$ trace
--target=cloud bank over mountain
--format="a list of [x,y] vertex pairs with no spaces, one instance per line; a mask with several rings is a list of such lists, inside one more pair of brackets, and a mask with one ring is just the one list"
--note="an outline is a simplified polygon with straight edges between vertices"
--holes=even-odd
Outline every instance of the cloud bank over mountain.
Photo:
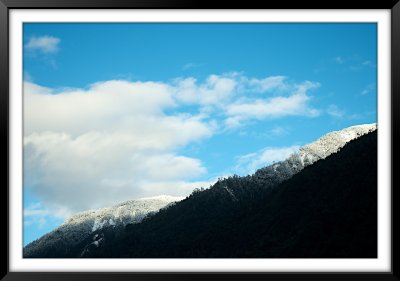
[[[52,89],[30,82],[24,82],[24,147],[25,181],[46,207],[59,216],[64,217],[83,210],[108,206],[127,199],[166,194],[178,196],[187,195],[196,187],[207,187],[213,180],[207,176],[207,168],[199,158],[186,156],[181,151],[187,146],[200,143],[224,132],[242,127],[252,120],[274,119],[286,116],[300,116],[317,117],[320,111],[312,106],[312,97],[309,92],[319,87],[319,83],[307,81],[295,83],[282,76],[272,76],[260,79],[245,76],[239,72],[220,75],[210,75],[202,82],[192,77],[174,79],[168,82],[111,80],[98,82],[81,89],[70,88]],[[259,162],[263,159],[253,159]]]

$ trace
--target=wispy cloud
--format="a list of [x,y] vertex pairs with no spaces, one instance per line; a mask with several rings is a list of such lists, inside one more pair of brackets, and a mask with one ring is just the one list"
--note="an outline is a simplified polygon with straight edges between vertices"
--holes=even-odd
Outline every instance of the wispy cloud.
[[366,60],[362,62],[362,65],[367,66],[372,66],[373,64],[370,60]]
[[212,106],[219,106],[229,101],[234,94],[239,81],[229,75],[211,75],[202,83],[198,83],[197,79],[193,78],[194,77],[175,79],[176,85],[174,85],[175,94],[175,98],[184,103],[189,104],[199,104],[205,106],[209,105]]
[[187,70],[195,68],[198,68],[204,66],[204,64],[202,63],[189,63],[185,64],[182,68],[182,70],[186,71]]
[[333,59],[334,62],[340,64],[342,64],[346,61],[340,56],[338,56]]
[[361,92],[361,95],[369,95],[367,94],[371,93],[376,90],[376,84],[374,83],[370,83],[372,84],[368,84]]
[[56,37],[45,35],[47,36],[35,37],[31,37],[27,43],[25,45],[25,49],[32,51],[37,51],[41,52],[45,54],[49,54],[58,52],[59,48],[60,39]]
[[287,85],[290,90],[289,96],[283,96],[261,99],[245,99],[239,100],[227,106],[226,109],[227,118],[225,123],[228,127],[232,128],[240,126],[246,121],[251,120],[261,120],[271,118],[279,118],[287,116],[303,116],[314,117],[319,116],[320,112],[309,105],[311,98],[307,93],[308,91],[319,87],[319,83],[307,81],[293,86]]
[[[370,60],[368,59],[363,58],[358,55],[353,55],[351,56],[337,56],[331,59],[330,63],[336,64],[346,71],[355,71],[355,72],[370,68],[375,68],[376,64]],[[326,71],[326,67],[319,67],[316,72],[318,72],[318,69],[325,69]]]
[[335,120],[337,121],[344,120],[356,120],[363,119],[365,115],[365,113],[349,113],[347,112],[343,109],[334,104],[330,104],[326,110],[326,113],[330,116]]
[[50,214],[49,210],[44,208],[43,207],[40,203],[36,203],[29,206],[23,210],[24,220],[24,224],[27,226],[31,225],[35,225],[40,228],[44,227],[45,226],[47,222],[47,218]]
[[270,129],[270,133],[274,136],[285,136],[289,134],[289,130],[287,128],[280,126],[275,126],[271,131]]
[[336,105],[334,104],[330,104],[332,105],[329,105],[326,111],[327,113],[328,114],[333,117],[336,118],[340,119],[345,117],[345,111],[341,109]]
[[252,94],[268,94],[270,93],[283,94],[288,91],[302,91],[302,87],[308,87],[307,82],[297,85],[286,82],[286,77],[282,76],[272,76],[260,79],[247,77],[237,72],[232,72],[219,75],[212,74],[208,76],[204,82],[200,82],[194,77],[181,78],[175,79],[173,87],[175,92],[175,98],[180,102],[188,104],[196,104],[204,106],[219,107],[220,109],[238,99],[238,94],[245,92]]
[[247,82],[247,86],[249,91],[251,91],[261,93],[265,93],[277,90],[287,90],[289,85],[285,83],[286,77],[284,76],[270,76],[272,77],[267,77],[263,79],[259,79],[253,78],[250,79],[244,78],[245,82]]
[[376,64],[369,60],[365,60],[361,58],[357,57],[355,58],[349,62],[349,64],[348,69],[351,71],[361,71],[367,69],[376,68]]
[[237,159],[237,164],[235,168],[235,171],[241,174],[249,174],[253,173],[258,169],[286,159],[292,154],[297,151],[300,147],[296,145],[286,147],[267,147],[259,151],[252,153],[240,156]]

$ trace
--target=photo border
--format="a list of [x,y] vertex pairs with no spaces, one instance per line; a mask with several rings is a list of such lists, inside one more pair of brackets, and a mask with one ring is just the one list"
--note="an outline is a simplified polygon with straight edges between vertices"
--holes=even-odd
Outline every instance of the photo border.
[[[9,272],[9,162],[9,85],[9,13],[11,9],[32,8],[121,8],[187,8],[195,4],[166,2],[160,1],[156,3],[117,1],[100,0],[96,1],[86,0],[56,1],[47,0],[35,1],[23,0],[12,1],[0,0],[0,90],[1,94],[0,115],[1,138],[7,142],[7,188],[2,188],[2,213],[3,221],[7,221],[7,239],[3,239],[0,248],[3,258],[0,268],[1,272],[0,278],[7,280],[98,280],[126,280],[130,279],[141,280],[174,280],[178,279],[185,280],[189,278],[195,280],[207,278],[227,278],[235,280],[241,279],[252,280],[269,278],[275,280],[295,280],[304,278],[308,280],[335,280],[346,278],[357,280],[400,280],[399,269],[399,239],[400,235],[398,227],[399,217],[399,206],[393,203],[399,201],[399,191],[393,188],[396,184],[395,175],[391,173],[392,177],[391,181],[392,219],[391,227],[392,233],[392,244],[391,273],[341,273],[337,272],[315,273],[311,272],[303,273],[277,273],[273,272],[259,273],[238,273],[232,274],[228,272],[214,273],[198,272],[188,273],[157,273],[151,272],[129,273],[85,273],[63,272],[56,273],[34,272]],[[400,74],[400,2],[386,9],[391,9],[391,113],[391,170],[395,172],[393,159],[394,145],[399,139],[394,130],[399,114],[396,115],[395,107],[399,104]]]

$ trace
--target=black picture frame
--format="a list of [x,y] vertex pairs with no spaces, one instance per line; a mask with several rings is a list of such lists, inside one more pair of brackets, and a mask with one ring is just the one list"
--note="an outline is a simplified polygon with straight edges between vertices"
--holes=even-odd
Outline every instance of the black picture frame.
[[[365,3],[363,8],[382,8],[391,10],[391,136],[391,160],[392,177],[391,181],[392,221],[391,227],[392,233],[391,272],[384,273],[372,272],[345,273],[335,272],[317,273],[313,272],[299,273],[270,272],[266,273],[234,273],[230,272],[216,273],[193,272],[189,273],[154,273],[150,272],[130,273],[89,273],[67,272],[54,273],[36,272],[10,272],[9,267],[9,147],[9,121],[9,75],[9,13],[11,9],[25,9],[52,8],[57,9],[88,8],[92,9],[127,8],[141,9],[146,8],[170,9],[175,8],[203,8],[210,7],[206,1],[189,3],[175,0],[130,1],[126,0],[59,0],[55,1],[49,0],[0,0],[0,118],[1,138],[7,147],[7,153],[2,149],[3,159],[7,158],[7,169],[2,169],[8,173],[2,178],[7,180],[6,187],[1,188],[1,216],[7,223],[7,234],[4,226],[2,231],[5,235],[0,244],[1,259],[0,270],[0,280],[7,280],[90,280],[195,280],[211,279],[244,280],[296,280],[300,279],[311,280],[339,280],[343,279],[360,280],[400,280],[399,239],[400,235],[399,226],[399,191],[396,187],[396,171],[394,159],[395,148],[394,144],[399,143],[399,133],[395,129],[396,124],[398,125],[399,114],[397,110],[400,98],[400,2],[392,1],[388,3],[383,2],[371,4]],[[347,8],[357,8],[352,4],[340,1],[333,4]],[[310,8],[310,4],[297,2],[303,8]],[[253,0],[252,8],[256,8],[258,4]],[[219,8],[218,4],[213,3],[212,8]],[[234,6],[238,4],[232,4],[232,8],[242,8]],[[252,4],[246,1],[248,6]]]

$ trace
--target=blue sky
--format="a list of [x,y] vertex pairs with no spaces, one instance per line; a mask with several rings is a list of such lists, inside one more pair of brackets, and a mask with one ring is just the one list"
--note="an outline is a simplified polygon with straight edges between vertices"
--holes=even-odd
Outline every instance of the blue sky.
[[166,194],[180,196],[189,194],[196,187],[207,187],[220,176],[251,173],[256,169],[284,158],[300,146],[313,141],[328,132],[354,125],[376,122],[376,77],[377,71],[376,24],[110,24],[30,24],[24,24],[24,243],[34,240],[63,222],[65,218],[79,211],[107,206],[130,199]]

